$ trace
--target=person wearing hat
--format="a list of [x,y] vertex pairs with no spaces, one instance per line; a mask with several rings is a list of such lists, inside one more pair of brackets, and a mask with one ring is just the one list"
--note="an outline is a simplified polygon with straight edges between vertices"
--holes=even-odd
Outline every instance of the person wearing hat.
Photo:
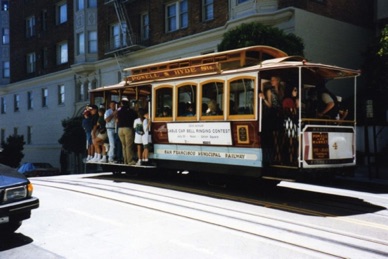
[[133,127],[134,121],[137,117],[136,112],[130,108],[128,98],[123,98],[121,102],[122,106],[118,109],[117,114],[117,121],[118,133],[122,146],[122,150],[123,154],[124,164],[134,165],[137,163],[133,159],[134,131]]

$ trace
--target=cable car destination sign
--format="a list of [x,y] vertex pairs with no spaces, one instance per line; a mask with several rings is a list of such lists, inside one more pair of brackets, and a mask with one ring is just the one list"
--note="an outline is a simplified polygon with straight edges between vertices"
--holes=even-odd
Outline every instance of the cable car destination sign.
[[139,74],[135,75],[131,75],[127,77],[127,81],[132,82],[137,82],[153,80],[167,78],[186,76],[202,74],[215,72],[220,73],[220,65],[218,62],[216,63],[203,64],[199,65],[186,67],[182,67],[178,68],[152,72]]

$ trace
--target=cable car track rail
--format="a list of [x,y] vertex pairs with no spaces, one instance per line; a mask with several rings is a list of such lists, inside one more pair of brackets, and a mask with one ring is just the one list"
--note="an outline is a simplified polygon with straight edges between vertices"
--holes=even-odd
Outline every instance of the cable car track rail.
[[[371,237],[367,237],[348,232],[326,227],[309,224],[301,221],[297,222],[268,213],[268,211],[260,212],[263,208],[268,209],[278,209],[301,214],[301,209],[293,206],[268,202],[254,202],[243,197],[231,199],[233,195],[225,195],[213,193],[209,191],[197,191],[195,195],[212,196],[204,201],[198,202],[193,196],[194,190],[190,189],[188,193],[179,193],[175,190],[170,190],[166,193],[152,187],[139,188],[139,182],[128,186],[115,183],[104,183],[98,182],[93,179],[72,180],[47,178],[33,178],[34,185],[60,189],[79,193],[156,211],[197,221],[255,236],[296,248],[315,253],[321,256],[330,256],[340,258],[346,258],[342,256],[347,249],[356,250],[361,254],[380,256],[384,257],[388,256],[388,242]],[[358,227],[365,226],[387,230],[388,226],[359,220],[340,218],[344,222],[352,224]],[[334,217],[331,215],[302,209],[303,214],[322,217]],[[235,203],[234,201],[242,202],[250,204]],[[325,246],[325,250],[318,248]],[[159,186],[155,188],[167,188]],[[326,245],[330,243],[330,249]],[[251,205],[260,205],[260,207]],[[254,208],[262,208],[258,210]]]

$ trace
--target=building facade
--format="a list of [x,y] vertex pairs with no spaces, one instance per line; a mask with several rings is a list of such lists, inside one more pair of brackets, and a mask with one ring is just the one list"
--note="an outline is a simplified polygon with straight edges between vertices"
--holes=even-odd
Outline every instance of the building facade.
[[2,41],[0,47],[1,59],[0,68],[1,72],[0,79],[0,86],[8,84],[10,81],[10,39],[9,16],[9,1],[6,1],[2,0],[1,3],[0,18],[1,16],[0,25],[2,36]]
[[241,24],[255,21],[282,29],[286,32],[295,34],[304,40],[306,58],[318,62],[327,63],[354,68],[360,68],[362,61],[361,52],[365,49],[373,33],[373,5],[361,0],[211,0],[192,1],[188,0],[40,0],[14,0],[9,2],[10,54],[10,82],[5,81],[0,88],[1,108],[0,119],[1,139],[13,134],[24,135],[26,143],[23,162],[49,162],[58,167],[61,147],[57,141],[63,135],[62,120],[79,115],[89,100],[88,89],[119,83],[125,75],[123,69],[127,67],[207,53],[215,52],[225,32]]

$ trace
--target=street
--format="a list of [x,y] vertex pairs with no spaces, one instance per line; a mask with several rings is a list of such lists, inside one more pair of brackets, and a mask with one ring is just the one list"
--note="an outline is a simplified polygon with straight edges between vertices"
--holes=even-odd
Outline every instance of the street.
[[[304,184],[283,182],[274,190],[288,194],[284,196],[268,197],[256,197],[261,206],[240,202],[119,181],[105,180],[88,175],[68,175],[66,176],[31,178],[35,188],[34,195],[40,198],[41,204],[40,208],[33,211],[31,219],[25,221],[19,230],[0,244],[0,258],[275,258],[386,258],[388,254],[388,194],[367,192]],[[319,201],[315,204],[299,199],[310,196]],[[296,198],[288,198],[294,194]]]

